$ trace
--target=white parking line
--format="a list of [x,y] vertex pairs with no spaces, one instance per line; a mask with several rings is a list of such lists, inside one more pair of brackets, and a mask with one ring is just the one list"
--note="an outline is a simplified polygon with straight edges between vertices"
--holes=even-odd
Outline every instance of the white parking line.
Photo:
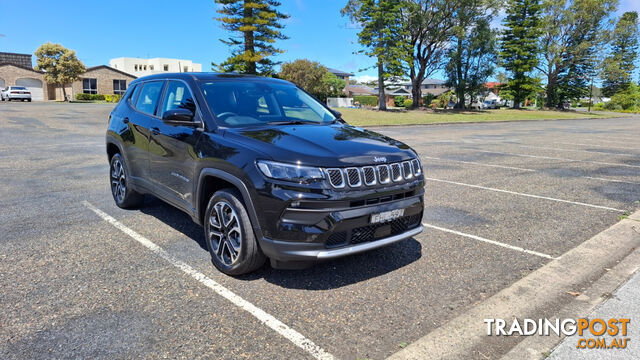
[[78,142],[76,143],[69,143],[47,144],[37,144],[21,146],[16,146],[0,147],[0,151],[12,150],[21,149],[33,149],[63,147],[97,147],[99,146],[104,147],[106,146],[104,142]]
[[615,163],[604,162],[583,160],[579,160],[566,158],[554,157],[543,156],[535,155],[521,154],[502,152],[494,151],[482,150],[475,148],[467,148],[470,150],[474,150],[479,152],[505,155],[521,157],[538,158],[564,161],[589,163],[605,165],[627,167],[640,168],[640,165],[634,165]]
[[450,233],[469,238],[491,244],[513,250],[537,256],[553,260],[560,259],[550,255],[542,253],[503,243],[496,241],[473,235],[437,226],[422,222],[423,226],[426,227]]
[[[543,171],[532,169],[515,167],[475,162],[447,159],[442,158],[432,157],[421,155],[421,159],[429,159],[441,161],[446,162],[456,162],[473,165],[492,167],[517,170],[520,171],[535,172],[539,172],[544,173]],[[577,176],[577,177],[600,181],[611,182],[623,183],[635,185],[640,185],[640,183],[622,180],[603,178],[599,177],[585,176]]]
[[[634,147],[623,147],[619,146],[601,145],[590,144],[576,143],[556,142],[557,144],[570,145],[584,146],[591,147],[611,148],[622,149],[636,150],[640,150],[640,148]],[[615,142],[618,143],[620,142]]]
[[421,155],[420,157],[422,158],[443,161],[457,162],[467,164],[468,164],[491,167],[509,169],[523,171],[534,172],[538,170],[516,167],[509,166],[490,164],[482,163],[467,161],[447,159],[440,158]]
[[622,180],[612,179],[602,178],[598,177],[584,176],[584,178],[609,182],[625,183],[627,184],[640,185],[640,183],[636,182],[626,181]]
[[475,188],[492,191],[527,197],[547,200],[583,206],[600,209],[613,211],[620,212],[626,212],[624,210],[603,206],[567,200],[548,197],[530,194],[511,191],[507,190],[499,189],[464,183],[452,181],[433,178],[425,177],[425,180],[440,182]]
[[330,354],[296,331],[256,306],[242,298],[205,275],[199,272],[187,264],[169,254],[162,248],[146,238],[122,224],[114,218],[97,208],[87,201],[82,201],[83,205],[90,209],[104,220],[123,232],[156,254],[209,288],[235,305],[251,314],[261,322],[275,331],[317,359],[334,359],[334,356]]
[[574,152],[586,153],[595,154],[603,154],[612,155],[625,156],[638,157],[638,154],[622,153],[616,153],[603,151],[587,150],[572,149],[558,148],[542,146],[528,145],[511,143],[520,147],[527,148],[540,149],[544,149],[557,151]]

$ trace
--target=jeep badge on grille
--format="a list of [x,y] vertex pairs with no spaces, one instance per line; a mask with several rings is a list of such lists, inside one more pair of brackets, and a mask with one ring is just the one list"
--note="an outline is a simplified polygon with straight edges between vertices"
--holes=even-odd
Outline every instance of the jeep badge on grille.
[[387,158],[385,157],[374,157],[374,162],[378,163],[381,162],[386,162],[387,160]]

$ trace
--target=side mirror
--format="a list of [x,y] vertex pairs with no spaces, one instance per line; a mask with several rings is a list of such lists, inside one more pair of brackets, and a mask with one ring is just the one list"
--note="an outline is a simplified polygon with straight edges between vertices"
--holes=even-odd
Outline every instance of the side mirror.
[[342,117],[342,113],[336,110],[332,109],[330,109],[330,110],[334,116],[338,119],[341,119]]
[[162,116],[162,120],[169,123],[175,122],[184,123],[193,123],[194,114],[191,110],[180,108],[164,112]]

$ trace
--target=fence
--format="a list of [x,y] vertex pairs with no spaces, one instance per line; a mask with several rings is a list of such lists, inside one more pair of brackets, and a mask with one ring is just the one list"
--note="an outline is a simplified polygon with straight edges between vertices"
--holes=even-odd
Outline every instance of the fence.
[[353,107],[353,98],[327,98],[327,104],[328,106],[333,108],[338,107]]

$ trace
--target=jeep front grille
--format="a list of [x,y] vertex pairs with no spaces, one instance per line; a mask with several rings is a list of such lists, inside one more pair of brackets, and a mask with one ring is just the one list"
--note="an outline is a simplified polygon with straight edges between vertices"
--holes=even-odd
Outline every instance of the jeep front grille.
[[344,177],[341,169],[337,169],[333,168],[335,169],[327,169],[326,171],[329,178],[329,180],[332,186],[336,188],[343,188],[345,185]]
[[376,178],[375,169],[371,166],[366,166],[362,168],[362,169],[364,180],[365,185],[370,186],[375,185],[376,183]]
[[327,175],[330,183],[334,188],[343,188],[347,186],[354,188],[365,186],[374,186],[378,184],[388,184],[392,182],[399,182],[408,181],[419,176],[421,172],[420,162],[416,159],[397,163],[372,166],[342,168],[332,168],[324,169]]
[[401,172],[401,168],[399,163],[393,163],[395,164],[391,164],[390,169],[391,167],[391,177],[394,182],[398,182],[402,181],[403,178]]
[[360,169],[356,168],[348,168],[345,170],[348,181],[348,185],[351,187],[358,187],[362,185],[362,183],[360,173]]

